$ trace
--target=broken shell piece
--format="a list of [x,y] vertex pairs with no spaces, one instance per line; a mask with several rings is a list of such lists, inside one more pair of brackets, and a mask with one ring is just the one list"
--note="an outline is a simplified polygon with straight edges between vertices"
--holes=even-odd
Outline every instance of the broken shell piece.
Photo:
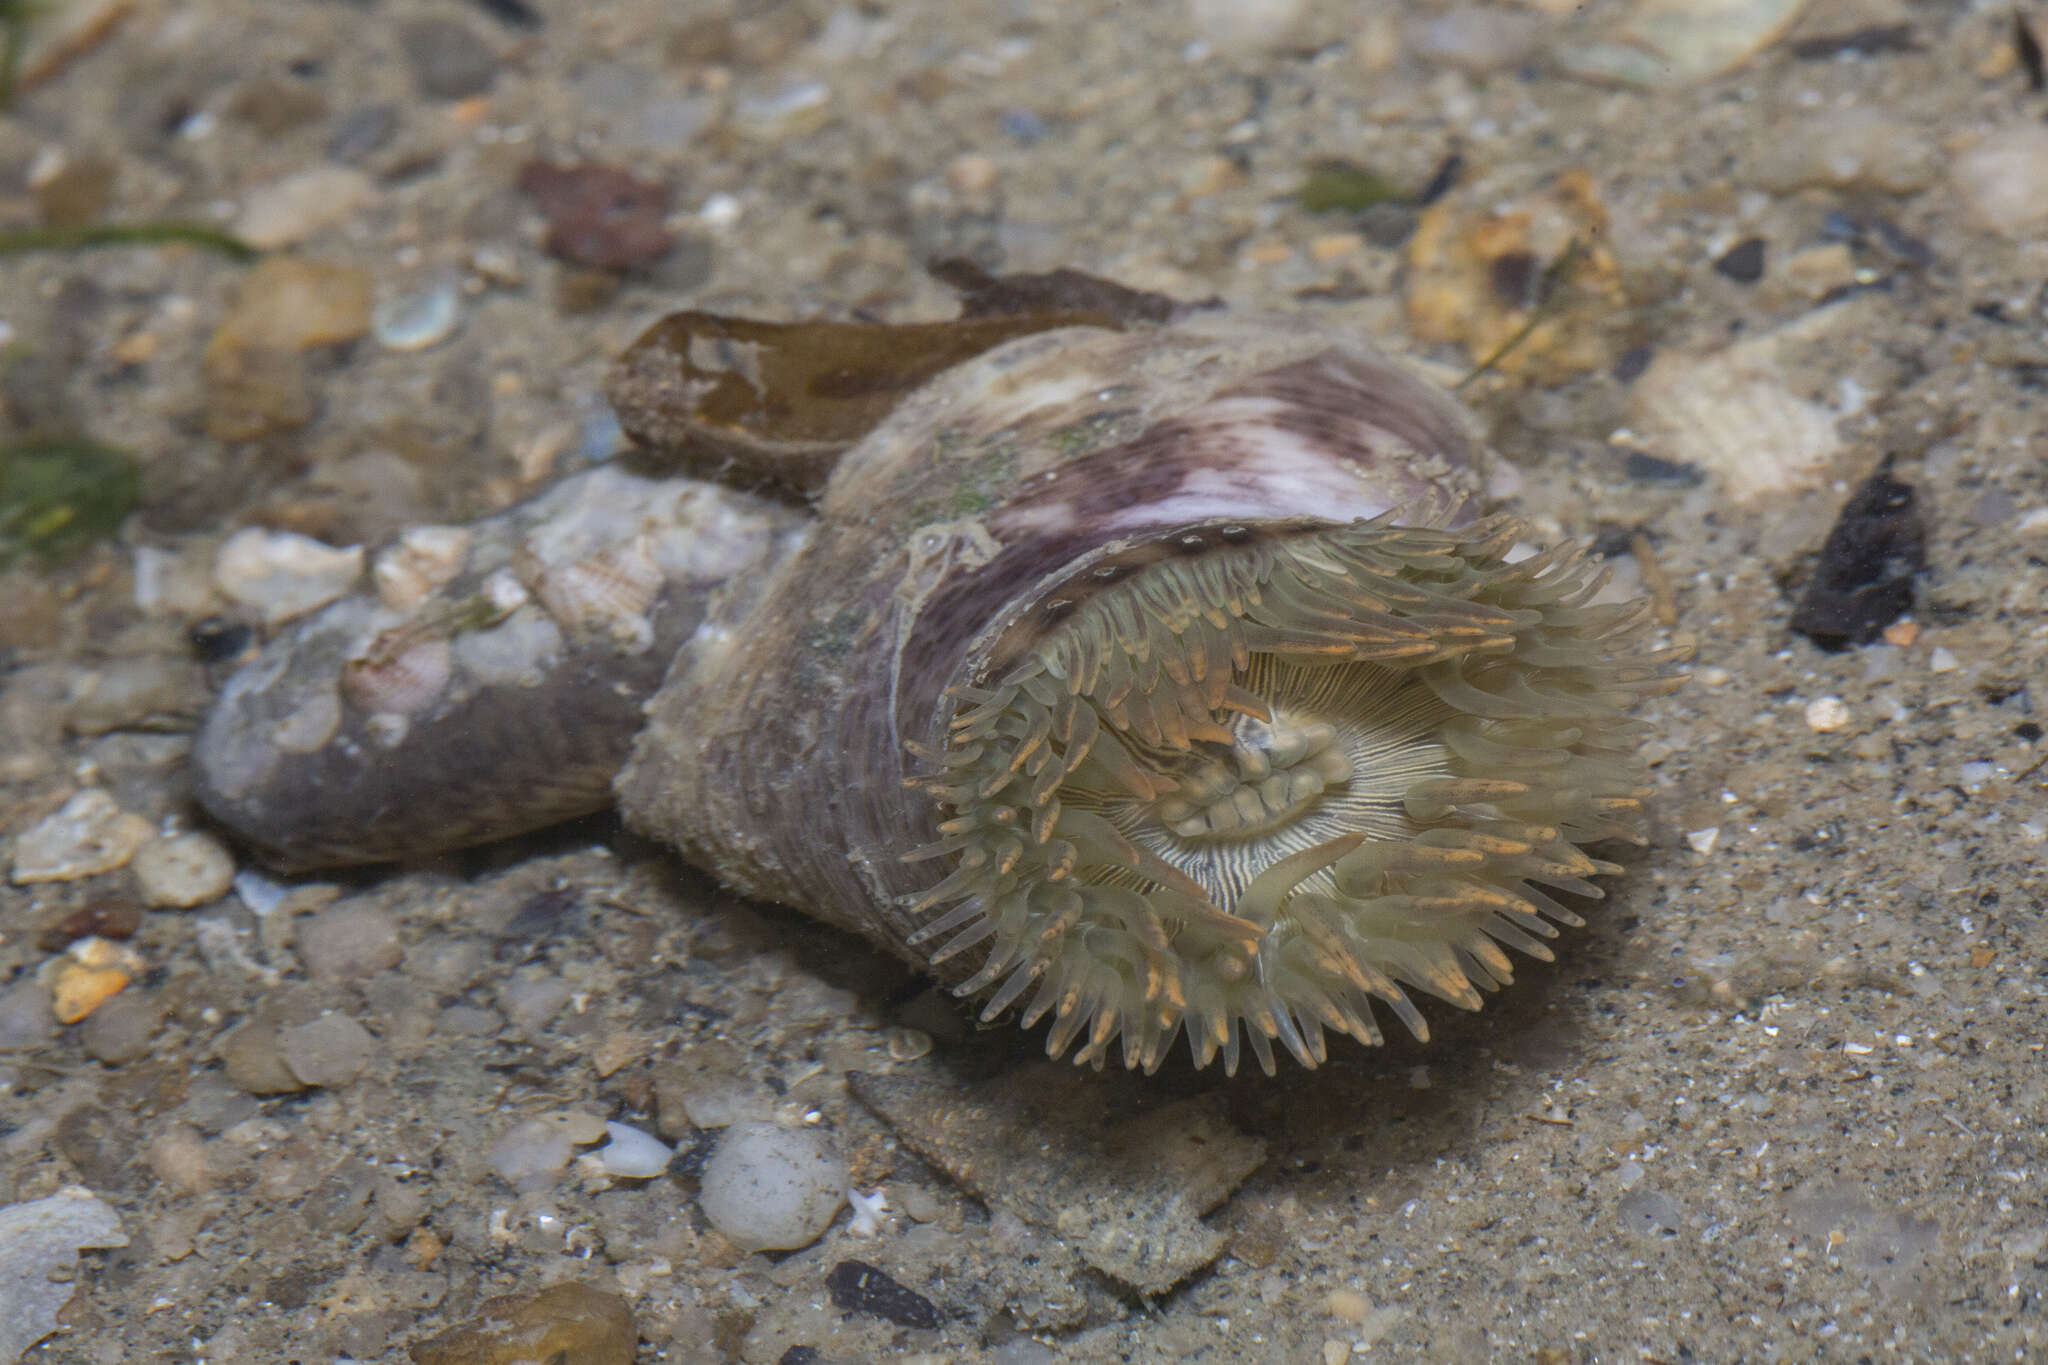
[[472,536],[466,527],[436,525],[410,528],[377,555],[371,571],[381,603],[394,610],[411,610],[453,579],[463,569]]
[[398,627],[379,636],[363,654],[346,662],[341,685],[347,700],[371,714],[409,715],[424,708],[441,695],[453,677],[453,650],[447,639],[424,634],[410,627]]
[[255,610],[266,625],[275,626],[302,616],[343,596],[353,588],[363,569],[364,551],[361,546],[336,548],[297,533],[275,531],[249,526],[232,534],[221,546],[215,564],[215,585],[231,601]]
[[15,847],[11,878],[17,884],[70,881],[109,872],[125,866],[139,848],[155,834],[149,820],[122,810],[105,790],[91,789],[77,793],[59,810],[22,833]]
[[532,580],[533,591],[553,619],[568,633],[599,633],[628,648],[644,648],[652,636],[645,614],[661,593],[666,577],[649,553],[645,537],[617,546],[569,563],[538,569]]

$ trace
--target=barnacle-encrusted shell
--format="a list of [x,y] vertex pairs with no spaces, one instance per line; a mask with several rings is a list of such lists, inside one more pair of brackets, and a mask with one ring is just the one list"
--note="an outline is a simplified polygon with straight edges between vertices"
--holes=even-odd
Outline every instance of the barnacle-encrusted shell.
[[1469,1007],[1511,975],[1503,946],[1547,957],[1541,940],[1577,916],[1542,889],[1597,896],[1590,876],[1617,871],[1578,846],[1634,834],[1644,785],[1629,706],[1672,685],[1640,605],[1592,605],[1604,576],[1569,549],[1518,557],[1515,522],[1472,519],[1483,489],[1481,456],[1452,400],[1365,345],[1278,321],[1202,318],[1152,332],[1064,331],[1013,343],[942,376],[839,462],[808,544],[779,567],[744,640],[671,675],[620,789],[628,815],[743,889],[854,928],[1030,1026],[1049,1017],[1048,1051],[1155,1068],[1183,1032],[1197,1064],[1250,1052],[1270,1070],[1276,1042],[1309,1066],[1325,1057],[1324,1029],[1375,1042],[1374,998],[1423,1034],[1411,988]]

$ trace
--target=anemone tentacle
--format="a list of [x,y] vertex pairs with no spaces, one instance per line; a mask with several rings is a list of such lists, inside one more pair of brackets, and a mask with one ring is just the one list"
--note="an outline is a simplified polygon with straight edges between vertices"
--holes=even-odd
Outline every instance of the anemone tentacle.
[[1246,1049],[1270,1073],[1277,1043],[1306,1067],[1326,1059],[1326,1030],[1378,1043],[1373,1000],[1426,1037],[1411,990],[1472,1010],[1513,976],[1505,947],[1547,961],[1545,939],[1579,918],[1543,890],[1598,897],[1593,877],[1617,871],[1578,846],[1610,837],[1635,840],[1645,783],[1629,708],[1676,685],[1640,608],[1594,602],[1606,572],[1569,546],[1509,562],[1520,528],[1501,517],[1450,530],[1380,520],[1279,535],[1191,537],[1199,553],[1148,563],[1071,603],[995,676],[963,679],[951,692],[949,737],[922,785],[940,805],[940,840],[915,854],[949,860],[949,871],[917,905],[935,961],[979,948],[985,956],[958,990],[984,996],[987,1019],[1017,1007],[1027,1028],[1050,1017],[1047,1052],[1100,1066],[1120,1038],[1124,1065],[1155,1070],[1182,1034],[1198,1067],[1219,1056],[1233,1072]]

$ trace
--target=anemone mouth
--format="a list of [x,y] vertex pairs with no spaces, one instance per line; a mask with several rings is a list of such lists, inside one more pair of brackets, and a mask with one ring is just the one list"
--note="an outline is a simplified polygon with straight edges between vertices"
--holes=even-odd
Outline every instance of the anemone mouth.
[[1119,1040],[1125,1066],[1156,1070],[1183,1032],[1198,1068],[1219,1057],[1233,1074],[1246,1047],[1270,1074],[1276,1041],[1306,1067],[1326,1060],[1326,1029],[1377,1045],[1376,998],[1423,1039],[1428,1036],[1410,989],[1474,1010],[1513,974],[1504,946],[1547,960],[1555,924],[1581,921],[1546,892],[1601,895],[1590,877],[1620,871],[1578,847],[1608,837],[1635,840],[1644,784],[1633,704],[1673,688],[1675,653],[1650,650],[1644,606],[1589,604],[1606,575],[1570,546],[1509,563],[1520,526],[1502,517],[1447,531],[1381,520],[1262,536],[1232,526],[1181,534],[1180,554],[1126,572],[1094,571],[1096,590],[1048,603],[1033,641],[977,685],[955,687],[948,736],[924,785],[940,805],[939,840],[910,856],[948,860],[950,871],[914,907],[934,965],[979,948],[983,959],[957,991],[986,997],[984,1020],[1020,1005],[1025,1028],[1051,1017],[1047,1053],[1101,1066]]

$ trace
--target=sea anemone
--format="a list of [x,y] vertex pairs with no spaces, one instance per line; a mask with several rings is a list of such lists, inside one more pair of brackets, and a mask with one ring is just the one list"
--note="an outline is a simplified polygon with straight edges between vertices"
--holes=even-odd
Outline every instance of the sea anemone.
[[[1506,948],[1547,959],[1546,941],[1614,866],[1584,848],[1640,836],[1639,701],[1673,687],[1677,654],[1656,648],[1645,605],[1599,600],[1606,573],[1571,546],[1536,551],[1513,518],[1483,515],[1494,466],[1454,399],[1358,338],[1292,320],[1199,314],[1161,326],[1063,327],[1010,341],[927,380],[836,461],[802,513],[736,490],[775,483],[763,469],[733,468],[730,487],[686,479],[552,490],[554,511],[515,511],[479,527],[464,570],[404,620],[334,608],[233,683],[200,742],[201,794],[221,818],[296,865],[421,851],[432,831],[389,812],[457,809],[466,836],[525,828],[589,795],[624,757],[626,724],[641,727],[614,788],[627,820],[743,892],[859,933],[981,1004],[983,1016],[1045,1027],[1049,1053],[1154,1070],[1184,1034],[1195,1065],[1324,1061],[1328,1029],[1378,1043],[1374,1000],[1423,1037],[1417,990],[1470,1009],[1512,976]],[[423,625],[448,636],[454,676],[393,743],[372,753],[351,687],[335,701],[332,656],[355,657],[367,633]],[[657,327],[622,367],[650,392],[688,392],[692,355]],[[262,735],[309,708],[339,717],[319,751],[280,754]],[[466,607],[508,562],[539,588],[488,612]],[[647,631],[604,629],[624,612]]]

